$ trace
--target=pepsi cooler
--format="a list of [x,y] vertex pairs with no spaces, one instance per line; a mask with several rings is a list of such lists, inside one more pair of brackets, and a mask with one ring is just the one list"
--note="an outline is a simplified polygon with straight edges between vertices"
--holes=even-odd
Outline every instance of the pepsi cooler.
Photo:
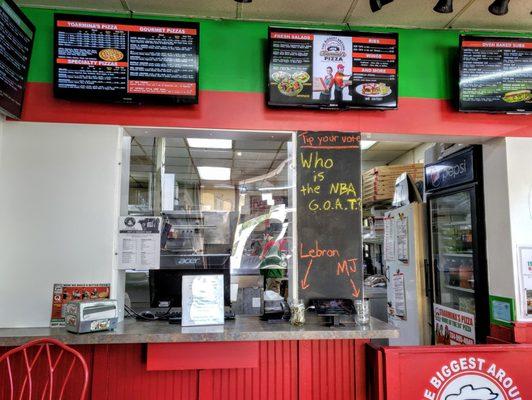
[[429,259],[427,263],[427,294],[432,300],[433,343],[447,345],[485,343],[489,331],[489,301],[485,235],[485,227],[482,167],[482,146],[469,146],[425,166],[425,189],[427,202],[429,243]]

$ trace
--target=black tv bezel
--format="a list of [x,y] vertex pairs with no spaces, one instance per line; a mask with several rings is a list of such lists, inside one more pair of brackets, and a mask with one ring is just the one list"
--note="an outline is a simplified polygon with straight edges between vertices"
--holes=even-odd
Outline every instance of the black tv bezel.
[[[200,57],[200,25],[198,22],[161,20],[155,19],[112,17],[77,14],[54,13],[54,32],[53,89],[54,97],[61,99],[68,100],[91,102],[106,103],[131,104],[136,105],[148,104],[167,105],[191,105],[198,104],[199,100],[199,79]],[[196,54],[197,60],[197,66],[195,74],[196,92],[195,96],[171,95],[160,95],[132,94],[118,95],[105,92],[92,92],[82,89],[60,89],[57,82],[58,72],[58,65],[56,61],[58,57],[58,48],[57,44],[58,32],[57,22],[59,19],[72,21],[114,23],[130,25],[165,26],[176,28],[191,28],[197,30],[197,50]]]
[[478,113],[501,114],[510,114],[527,115],[532,114],[532,110],[529,111],[517,108],[512,110],[489,108],[464,108],[462,103],[461,88],[464,55],[462,43],[466,39],[484,41],[504,41],[527,42],[532,42],[532,37],[516,36],[500,36],[482,35],[460,34],[459,39],[459,52],[458,75],[458,99],[457,103],[459,112],[468,113]]
[[22,116],[24,102],[25,98],[26,90],[31,62],[32,51],[35,38],[36,29],[34,25],[30,20],[15,3],[11,0],[5,0],[9,7],[12,8],[25,24],[29,27],[32,32],[32,36],[30,42],[29,50],[28,54],[26,74],[23,78],[22,93],[21,102],[17,115],[13,114],[4,108],[0,106],[0,113],[10,118],[20,120]]
[[[330,110],[334,111],[355,110],[396,110],[399,106],[399,34],[396,32],[370,32],[350,30],[338,30],[286,27],[268,26],[268,43],[266,81],[266,103],[268,107],[277,108],[289,108]],[[326,103],[320,103],[319,100],[308,103],[303,102],[292,104],[273,102],[270,97],[270,72],[273,49],[273,41],[271,38],[272,31],[279,32],[314,34],[320,34],[352,37],[356,36],[369,37],[376,36],[394,38],[396,41],[396,49],[395,53],[397,66],[395,75],[397,88],[395,107],[387,107],[377,106],[373,107],[365,106],[358,106],[354,105],[350,102]]]

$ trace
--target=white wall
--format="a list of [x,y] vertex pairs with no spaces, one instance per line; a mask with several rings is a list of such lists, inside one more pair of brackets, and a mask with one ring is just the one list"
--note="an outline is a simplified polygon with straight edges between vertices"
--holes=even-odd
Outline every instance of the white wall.
[[508,184],[508,173],[506,139],[500,138],[491,140],[483,145],[484,183],[485,216],[486,224],[486,237],[489,291],[493,295],[514,298],[515,292],[512,263],[513,259],[512,246],[512,237],[510,221],[510,202]]
[[119,213],[121,129],[113,126],[6,122],[3,127],[3,137],[0,154],[0,327],[16,327],[47,326],[50,319],[53,283],[82,283],[113,282],[113,248],[117,218]]
[[532,144],[532,138],[506,138],[491,140],[484,145],[484,167],[487,247],[490,294],[508,297],[516,299],[516,319],[522,321],[526,320],[520,298],[518,279],[520,273],[519,269],[518,246],[532,246],[532,170],[531,166]]
[[423,162],[426,150],[435,143],[424,143],[405,153],[396,159],[390,162],[389,165],[402,165]]
[[[517,297],[519,300],[519,288],[518,281],[520,273],[518,247],[523,246],[532,247],[532,170],[531,166],[532,162],[532,138],[506,138],[507,148],[508,178],[510,209],[510,217],[514,273],[515,271],[514,282],[517,288]],[[516,303],[517,320],[526,320],[524,308],[518,299]]]

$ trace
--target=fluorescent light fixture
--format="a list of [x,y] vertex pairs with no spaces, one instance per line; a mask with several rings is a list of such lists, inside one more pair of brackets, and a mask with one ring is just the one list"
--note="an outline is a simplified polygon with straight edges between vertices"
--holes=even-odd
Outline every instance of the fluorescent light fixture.
[[273,196],[272,193],[262,193],[261,197],[262,201],[266,201],[273,200]]
[[366,150],[373,146],[375,143],[376,145],[376,141],[368,140],[361,140],[360,144],[361,150]]
[[223,167],[201,166],[197,167],[200,179],[205,180],[227,181],[230,180],[231,172],[231,168]]
[[278,187],[268,187],[258,188],[259,191],[268,191],[285,190],[290,189],[294,187],[295,186],[280,186]]
[[187,138],[188,145],[192,148],[201,148],[224,149],[232,149],[232,140],[224,139],[220,139],[198,138]]

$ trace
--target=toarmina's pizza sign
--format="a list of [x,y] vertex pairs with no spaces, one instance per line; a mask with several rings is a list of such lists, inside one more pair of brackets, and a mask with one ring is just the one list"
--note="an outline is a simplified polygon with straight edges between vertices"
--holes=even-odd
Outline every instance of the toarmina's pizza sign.
[[505,370],[494,363],[482,358],[476,357],[463,357],[451,361],[441,367],[431,378],[428,387],[424,390],[423,400],[526,400],[522,396],[518,388],[514,383],[514,379]]

